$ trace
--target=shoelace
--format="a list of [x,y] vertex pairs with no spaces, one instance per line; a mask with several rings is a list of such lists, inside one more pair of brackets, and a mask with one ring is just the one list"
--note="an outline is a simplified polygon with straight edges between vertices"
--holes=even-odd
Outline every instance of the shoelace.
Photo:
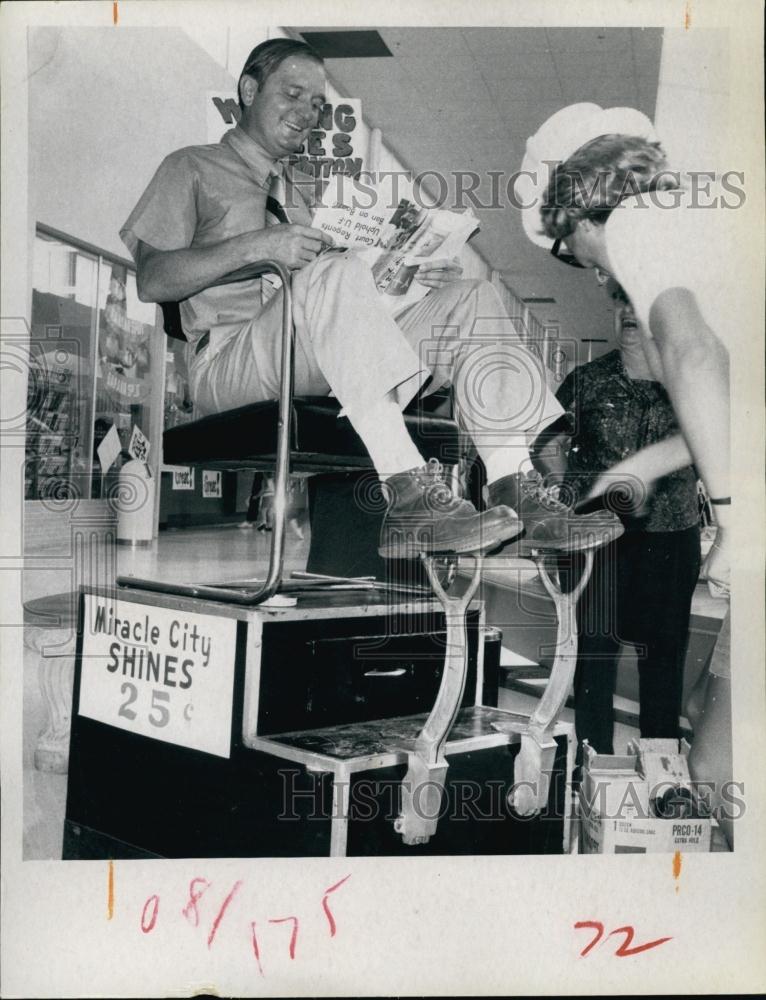
[[539,473],[533,473],[522,481],[522,489],[526,495],[530,497],[552,512],[558,513],[569,512],[570,508],[555,497],[551,488],[544,485],[542,478]]
[[429,500],[444,509],[461,505],[463,501],[454,495],[450,487],[444,479],[442,464],[435,458],[430,458],[424,469],[425,479],[421,481],[423,486],[427,489]]

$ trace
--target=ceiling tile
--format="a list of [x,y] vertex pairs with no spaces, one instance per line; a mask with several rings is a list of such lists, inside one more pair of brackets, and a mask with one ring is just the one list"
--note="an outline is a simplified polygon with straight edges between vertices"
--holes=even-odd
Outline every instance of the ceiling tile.
[[630,45],[630,28],[623,28],[590,27],[586,28],[547,28],[546,33],[549,46],[553,52],[587,52],[604,53],[610,50],[622,48]]
[[527,137],[533,134],[542,123],[556,111],[565,106],[569,102],[561,98],[557,100],[533,101],[509,101],[499,106],[499,110],[512,136],[517,137],[525,142]]
[[504,205],[509,201],[506,191],[506,186],[520,163],[522,151],[509,142],[486,147],[474,147],[469,149],[465,161],[453,162],[453,169],[473,170],[480,176],[477,188],[488,207],[499,202]]
[[632,76],[634,71],[633,60],[633,53],[629,44],[622,48],[603,52],[559,52],[553,54],[553,60],[560,76],[583,75],[589,72],[597,73],[601,75],[608,74]]
[[513,52],[524,53],[536,51],[548,51],[549,45],[545,28],[533,28],[483,27],[481,28],[464,28],[460,30],[465,41],[475,56],[482,58],[487,55],[499,52]]
[[636,72],[636,84],[639,90],[644,90],[657,89],[659,76],[659,65],[657,68],[657,72],[653,74],[645,71],[642,69]]
[[491,95],[483,78],[477,67],[471,61],[454,68],[448,73],[444,74],[444,64],[429,60],[408,67],[408,76],[413,85],[413,100],[421,100],[424,105],[429,106],[436,99],[446,99],[452,102],[488,101]]
[[351,76],[370,78],[374,77],[383,80],[385,77],[397,73],[391,58],[367,58],[363,59],[351,58],[339,58],[329,61],[326,68],[329,74],[344,78]]
[[631,106],[637,101],[637,89],[634,85],[632,79],[621,79],[611,76],[600,78],[595,75],[587,75],[579,77],[568,77],[562,81],[563,92],[567,103],[583,102],[595,102],[605,107],[624,106]]
[[659,75],[661,58],[661,40],[653,48],[648,44],[648,40],[643,38],[640,42],[636,42],[634,35],[634,65],[637,78],[641,81],[645,81],[656,88]]
[[647,56],[655,54],[658,58],[661,50],[664,29],[660,28],[631,28],[630,31],[631,42],[636,53],[646,53]]
[[554,76],[556,71],[556,67],[551,53],[547,51],[515,52],[511,51],[491,52],[481,59],[477,59],[477,63],[483,76],[487,79],[505,79],[510,77],[531,78]]
[[638,88],[637,93],[636,108],[653,120],[655,115],[657,96],[657,87],[648,91]]
[[364,60],[368,65],[363,69],[356,60],[349,60],[353,65],[347,68],[330,66],[328,76],[332,82],[336,84],[341,91],[351,97],[363,98],[367,96],[377,103],[382,98],[381,103],[390,103],[394,101],[411,100],[413,92],[413,83],[401,67],[390,67],[386,73],[379,66],[373,65],[378,60]]
[[479,132],[486,134],[488,129],[496,129],[501,126],[502,120],[494,103],[489,102],[481,104],[477,104],[470,109],[451,108],[447,107],[429,113],[429,117],[435,121],[449,126],[456,132],[460,134]]
[[562,90],[560,82],[556,75],[530,79],[522,78],[487,79],[487,88],[492,97],[501,104],[509,101],[522,102],[534,102],[558,99],[562,97]]
[[442,60],[443,65],[451,57],[461,57],[468,53],[467,45],[460,30],[455,28],[422,28],[414,27],[388,28],[379,29],[381,35],[395,57],[400,57],[419,61],[430,56]]
[[[560,322],[563,337],[601,336],[611,330],[610,303],[590,275],[564,268],[525,238],[519,212],[510,205],[504,191],[506,181],[520,168],[526,139],[555,111],[573,101],[590,99],[605,105],[635,104],[645,111],[654,111],[662,31],[578,29],[490,28],[451,29],[378,28],[394,58],[330,60],[327,70],[342,92],[362,100],[366,121],[382,128],[387,146],[413,173],[435,170],[444,176],[451,197],[461,182],[458,171],[475,171],[479,182],[474,191],[482,203],[475,210],[482,228],[473,244],[493,267],[505,272],[509,285],[521,296],[551,296],[558,300],[554,307],[537,307],[536,314],[549,322]],[[489,171],[502,171],[501,208],[487,207],[493,190]]]

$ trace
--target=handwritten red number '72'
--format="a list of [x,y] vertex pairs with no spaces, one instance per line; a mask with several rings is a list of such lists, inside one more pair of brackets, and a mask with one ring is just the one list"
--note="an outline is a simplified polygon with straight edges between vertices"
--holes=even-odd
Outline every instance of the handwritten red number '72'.
[[[658,946],[672,939],[669,935],[634,947],[630,947],[634,937],[634,930],[632,926],[624,926],[610,931],[607,937],[619,934],[624,934],[624,940],[615,952],[616,957],[628,957],[642,953]],[[604,934],[604,927],[602,923],[597,921],[580,921],[574,924],[574,929],[590,929],[596,932],[595,938],[580,952],[581,957],[585,957],[601,940]]]

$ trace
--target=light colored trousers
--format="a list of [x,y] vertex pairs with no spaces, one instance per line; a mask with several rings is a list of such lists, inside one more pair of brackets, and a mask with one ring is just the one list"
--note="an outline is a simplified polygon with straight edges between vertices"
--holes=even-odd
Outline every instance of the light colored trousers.
[[[295,386],[296,395],[334,395],[349,414],[362,413],[369,404],[392,391],[402,410],[431,376],[427,392],[452,384],[459,423],[483,454],[514,440],[527,443],[564,411],[547,387],[540,362],[524,347],[494,288],[486,281],[460,280],[435,290],[394,318],[382,304],[368,265],[353,254],[330,254],[293,273],[293,298],[296,333]],[[282,296],[279,292],[246,324],[214,329],[209,346],[193,359],[190,375],[192,398],[204,413],[213,413],[279,397],[279,387]]]

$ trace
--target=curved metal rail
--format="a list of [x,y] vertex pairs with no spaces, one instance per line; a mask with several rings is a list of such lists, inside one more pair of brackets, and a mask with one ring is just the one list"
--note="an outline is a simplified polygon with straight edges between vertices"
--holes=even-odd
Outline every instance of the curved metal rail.
[[171,583],[129,576],[118,576],[117,586],[226,602],[243,606],[258,605],[274,595],[278,589],[283,575],[290,466],[290,453],[294,375],[294,351],[295,331],[292,316],[292,298],[290,274],[282,264],[275,260],[264,260],[240,269],[218,280],[214,285],[224,285],[269,274],[277,274],[281,280],[283,289],[280,393],[279,397],[274,506],[274,520],[268,570],[265,580],[254,590],[202,584]]
[[[466,613],[480,581],[483,560],[480,555],[471,556],[475,566],[468,587],[461,597],[450,597],[439,580],[435,564],[437,558],[421,555],[430,582],[444,610],[446,621],[446,655],[440,686],[435,703],[423,728],[417,736],[413,749],[408,752],[408,769],[403,780],[401,810],[393,826],[406,845],[425,844],[436,832],[448,765],[444,752],[444,746],[459,710],[465,688],[468,660]],[[454,570],[457,558],[450,559],[450,570]],[[448,581],[452,580],[455,572],[448,572]]]
[[[553,730],[566,701],[573,680],[577,658],[577,637],[576,604],[591,575],[595,553],[592,549],[584,553],[585,563],[582,575],[574,589],[567,592],[562,590],[559,570],[554,552],[537,551],[533,557],[544,586],[554,602],[557,615],[557,634],[556,653],[545,690],[521,736],[521,746],[514,764],[514,787],[509,802],[520,816],[531,816],[545,808],[549,796],[550,776],[553,772],[556,749]],[[493,727],[499,732],[517,732],[517,729],[505,729],[501,723],[493,723]]]

